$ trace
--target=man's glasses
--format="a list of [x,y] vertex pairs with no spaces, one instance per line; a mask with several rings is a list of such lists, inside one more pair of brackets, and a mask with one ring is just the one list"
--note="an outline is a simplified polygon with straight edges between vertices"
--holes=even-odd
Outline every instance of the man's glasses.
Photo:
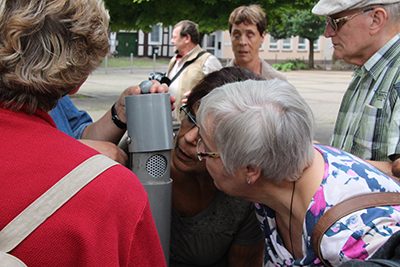
[[325,16],[326,24],[328,24],[336,31],[340,28],[339,23],[343,22],[342,23],[342,25],[349,20],[357,16],[358,15],[374,10],[376,8],[370,8],[363,11],[356,13],[352,15],[339,18],[335,19],[329,16]]
[[220,158],[220,157],[219,153],[215,152],[206,152],[205,150],[206,146],[203,141],[202,138],[200,138],[197,143],[197,153],[199,161],[200,161],[204,158]]

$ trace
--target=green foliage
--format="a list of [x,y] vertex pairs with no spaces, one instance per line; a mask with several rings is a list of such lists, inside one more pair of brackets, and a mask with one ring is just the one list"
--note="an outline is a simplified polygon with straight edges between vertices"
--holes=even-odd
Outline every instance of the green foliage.
[[283,39],[288,38],[292,36],[299,36],[313,41],[318,39],[320,35],[323,35],[325,27],[325,20],[323,17],[319,17],[312,14],[310,10],[296,10],[295,13],[284,13],[279,21],[275,21],[268,26],[268,31],[274,38],[279,39]]
[[324,18],[313,15],[309,10],[298,10],[295,15],[291,17],[292,29],[293,35],[302,37],[307,39],[311,41],[318,40],[319,36],[324,34],[325,26],[326,26]]
[[279,70],[281,70],[283,65],[283,63],[276,63],[271,65],[274,69]]
[[282,70],[283,72],[292,71],[290,70],[295,70],[296,68],[296,67],[292,62],[288,62],[284,64],[283,63]]
[[207,34],[219,30],[226,30],[228,27],[228,21],[230,13],[237,7],[243,5],[258,4],[264,9],[269,24],[275,21],[280,21],[283,14],[297,10],[311,8],[315,1],[311,0],[228,0],[175,0],[177,1],[163,0],[104,0],[109,11],[111,20],[110,25],[111,30],[115,31],[120,30],[142,30],[146,32],[151,32],[150,25],[155,25],[160,22],[166,27],[175,25],[178,22],[186,19],[191,20],[199,24],[199,31]]
[[290,19],[292,15],[290,13],[286,13],[281,16],[280,20],[275,21],[269,24],[269,26],[267,30],[269,34],[278,40],[281,39],[285,39],[293,35],[292,31],[292,27],[293,25],[291,19]]
[[278,70],[285,72],[293,70],[302,70],[307,69],[307,65],[304,61],[304,60],[299,59],[295,59],[293,60],[289,60],[285,62],[281,63],[272,64],[272,67]]
[[[145,58],[140,58],[134,57],[131,61],[131,57],[108,57],[107,59],[107,67],[112,68],[136,67],[152,67],[154,63],[153,59],[144,57]],[[161,58],[156,60],[156,66],[162,66],[165,68],[167,68],[169,61],[169,59],[161,59]],[[104,68],[106,64],[105,60],[104,59],[100,67],[100,68]]]
[[281,39],[285,39],[293,35],[291,33],[290,31],[292,26],[291,27],[291,23],[288,19],[287,21],[287,15],[284,14],[281,18],[281,21],[279,22],[274,22],[268,27],[267,32],[273,37],[278,40]]
[[314,48],[313,44],[315,40],[318,40],[319,36],[323,35],[325,28],[325,20],[323,17],[319,17],[312,14],[310,10],[296,10],[296,13],[288,13],[284,14],[279,22],[275,22],[269,26],[269,32],[274,38],[279,39],[283,39],[288,38],[292,36],[298,36],[309,40],[309,68],[313,68],[314,64]]
[[297,65],[297,69],[302,70],[308,69],[308,67],[306,63],[300,63]]

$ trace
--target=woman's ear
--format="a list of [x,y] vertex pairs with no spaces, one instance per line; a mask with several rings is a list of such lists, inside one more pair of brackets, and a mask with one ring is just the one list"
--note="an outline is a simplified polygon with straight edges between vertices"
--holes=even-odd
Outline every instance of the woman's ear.
[[250,185],[251,184],[253,184],[260,178],[261,174],[260,168],[253,166],[247,166],[245,169],[245,171],[246,183]]

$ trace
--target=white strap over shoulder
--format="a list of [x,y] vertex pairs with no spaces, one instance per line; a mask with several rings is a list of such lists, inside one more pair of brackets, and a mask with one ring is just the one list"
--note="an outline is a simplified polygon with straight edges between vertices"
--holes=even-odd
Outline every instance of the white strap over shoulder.
[[8,253],[0,251],[0,267],[27,267],[27,265],[19,259]]
[[6,226],[0,231],[0,252],[8,252],[13,249],[21,242],[43,222],[81,189],[104,171],[118,163],[103,155],[99,154],[88,159],[75,168],[60,180],[36,200],[16,217]]

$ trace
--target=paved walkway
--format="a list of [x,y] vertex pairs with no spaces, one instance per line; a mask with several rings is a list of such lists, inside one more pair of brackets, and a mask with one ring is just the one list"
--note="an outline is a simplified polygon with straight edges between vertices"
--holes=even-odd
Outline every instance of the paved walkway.
[[[342,97],[351,79],[352,71],[331,71],[317,70],[309,71],[305,70],[303,71],[293,71],[285,73],[289,82],[295,86],[306,100],[314,112],[316,124],[315,135],[314,139],[323,143],[327,143],[333,131],[334,124]],[[97,71],[90,76],[76,95],[71,97],[72,100],[78,108],[88,111],[94,120],[98,119],[109,109],[119,96],[122,91],[130,86],[139,84],[142,81],[148,79],[148,75],[153,71],[153,68],[138,69],[119,71],[114,71],[109,69],[107,73],[102,70]],[[156,71],[166,71],[164,70],[156,69]]]

